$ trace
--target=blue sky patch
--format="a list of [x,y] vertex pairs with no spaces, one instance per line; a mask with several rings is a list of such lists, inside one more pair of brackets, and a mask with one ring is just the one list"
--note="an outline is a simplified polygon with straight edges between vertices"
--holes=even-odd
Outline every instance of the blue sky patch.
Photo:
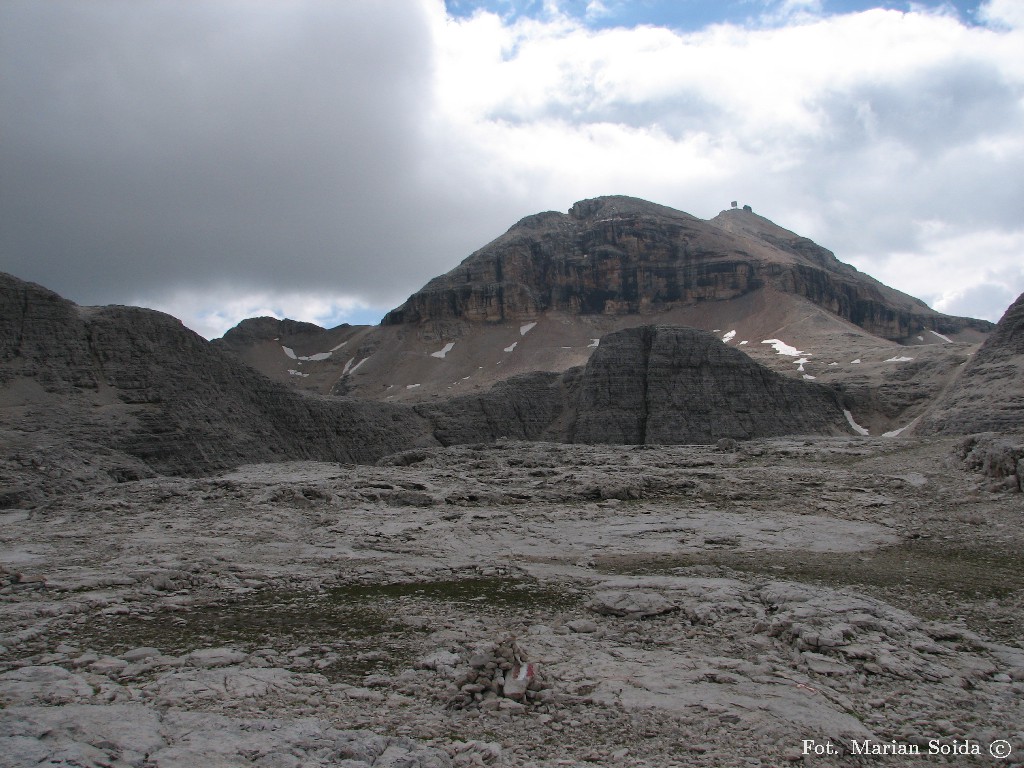
[[905,11],[917,10],[955,12],[964,23],[975,24],[980,0],[956,0],[952,2],[940,2],[935,0],[875,2],[868,0],[796,0],[723,0],[719,2],[707,2],[703,0],[561,0],[557,2],[538,0],[445,0],[446,9],[452,17],[467,18],[479,11],[491,12],[511,21],[520,18],[549,18],[553,8],[595,29],[645,25],[660,26],[683,31],[695,31],[716,23],[758,25],[781,21],[786,15],[802,10],[826,16],[859,12],[875,8]]

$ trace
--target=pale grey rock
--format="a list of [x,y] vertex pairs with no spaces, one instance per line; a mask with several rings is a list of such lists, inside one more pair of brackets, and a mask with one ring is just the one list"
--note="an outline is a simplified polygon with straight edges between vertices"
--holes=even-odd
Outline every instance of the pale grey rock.
[[121,658],[128,662],[132,663],[142,661],[163,655],[159,649],[151,647],[137,647],[121,654]]
[[678,610],[679,606],[661,594],[636,590],[627,591],[603,591],[594,595],[589,605],[590,609],[600,614],[634,618],[644,618],[656,616]]
[[88,666],[89,671],[97,674],[116,677],[120,673],[128,666],[128,662],[123,659],[107,656],[109,657],[102,657]]
[[446,668],[453,668],[459,664],[461,656],[446,649],[439,649],[415,661],[415,669],[422,669],[439,671]]
[[187,660],[196,666],[203,667],[214,667],[227,666],[241,663],[247,658],[247,654],[236,649],[225,647],[199,649],[190,653]]
[[13,707],[0,711],[0,766],[13,768],[36,764],[94,766],[151,766],[155,768],[235,768],[240,765],[278,766],[297,765],[307,768],[373,768],[446,768],[451,765],[449,757],[439,750],[424,747],[410,739],[379,736],[370,732],[340,730],[316,719],[238,719],[206,712],[196,713],[171,710],[163,714],[152,708],[135,704],[131,705],[44,707]]
[[848,675],[853,673],[857,670],[853,666],[846,664],[826,655],[813,652],[806,651],[801,654],[801,658],[804,664],[814,673],[828,676],[841,675]]
[[319,674],[297,673],[281,668],[243,668],[219,666],[215,669],[180,669],[163,674],[144,688],[158,703],[165,706],[187,706],[199,701],[222,701],[258,698],[273,695],[291,698],[301,695],[302,690],[309,685],[318,686],[326,684],[326,679]]
[[66,670],[58,666],[28,666],[0,673],[0,701],[10,705],[38,702],[54,705],[62,705],[91,699],[95,693],[93,686],[81,675]]

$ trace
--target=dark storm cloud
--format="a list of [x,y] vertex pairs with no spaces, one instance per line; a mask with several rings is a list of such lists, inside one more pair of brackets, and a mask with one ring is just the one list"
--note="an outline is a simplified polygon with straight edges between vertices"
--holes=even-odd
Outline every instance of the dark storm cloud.
[[98,2],[15,2],[0,9],[0,178],[0,268],[43,283],[82,302],[102,302],[171,286],[203,285],[219,280],[289,289],[322,288],[329,279],[337,291],[377,296],[414,250],[428,210],[415,206],[419,129],[429,96],[432,54],[426,21],[413,3],[396,10],[372,1],[263,3]]

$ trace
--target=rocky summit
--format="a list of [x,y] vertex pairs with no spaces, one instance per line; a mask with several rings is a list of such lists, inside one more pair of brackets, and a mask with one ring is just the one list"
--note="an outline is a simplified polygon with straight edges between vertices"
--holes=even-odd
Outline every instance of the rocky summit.
[[254,318],[209,343],[166,314],[132,307],[80,307],[40,286],[0,273],[0,768],[48,765],[88,768],[462,768],[855,766],[869,754],[899,766],[952,765],[971,755],[1024,765],[1024,527],[1021,522],[1024,481],[1024,296],[996,325],[942,316],[841,264],[827,251],[747,211],[730,211],[710,222],[629,198],[603,198],[525,220],[372,328]]
[[610,196],[576,202],[566,214],[547,212],[527,217],[446,274],[435,279],[384,318],[384,325],[418,323],[451,319],[497,322],[529,320],[546,311],[615,315],[653,312],[674,306],[726,300],[767,289],[803,297],[879,337],[900,341],[926,329],[950,335],[968,329],[986,331],[990,324],[967,318],[954,318],[937,313],[918,300],[894,290],[842,263],[829,251],[747,210],[732,209],[707,222],[667,207],[630,197]]

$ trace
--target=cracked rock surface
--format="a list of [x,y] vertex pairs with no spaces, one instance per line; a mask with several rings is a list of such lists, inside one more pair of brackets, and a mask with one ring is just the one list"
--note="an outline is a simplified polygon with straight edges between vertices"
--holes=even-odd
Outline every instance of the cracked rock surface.
[[[144,477],[123,483],[86,485],[31,508],[3,510],[0,519],[0,766],[450,766],[693,766],[862,765],[865,758],[849,755],[852,742],[1010,741],[1016,760],[1024,753],[1024,578],[1020,493],[964,466],[955,439],[879,439],[841,438],[763,440],[722,446],[590,446],[518,442],[410,450],[370,466],[309,462],[255,464],[206,478]],[[886,765],[959,765],[962,757],[923,754]],[[801,754],[804,738],[837,745],[833,757]]]

